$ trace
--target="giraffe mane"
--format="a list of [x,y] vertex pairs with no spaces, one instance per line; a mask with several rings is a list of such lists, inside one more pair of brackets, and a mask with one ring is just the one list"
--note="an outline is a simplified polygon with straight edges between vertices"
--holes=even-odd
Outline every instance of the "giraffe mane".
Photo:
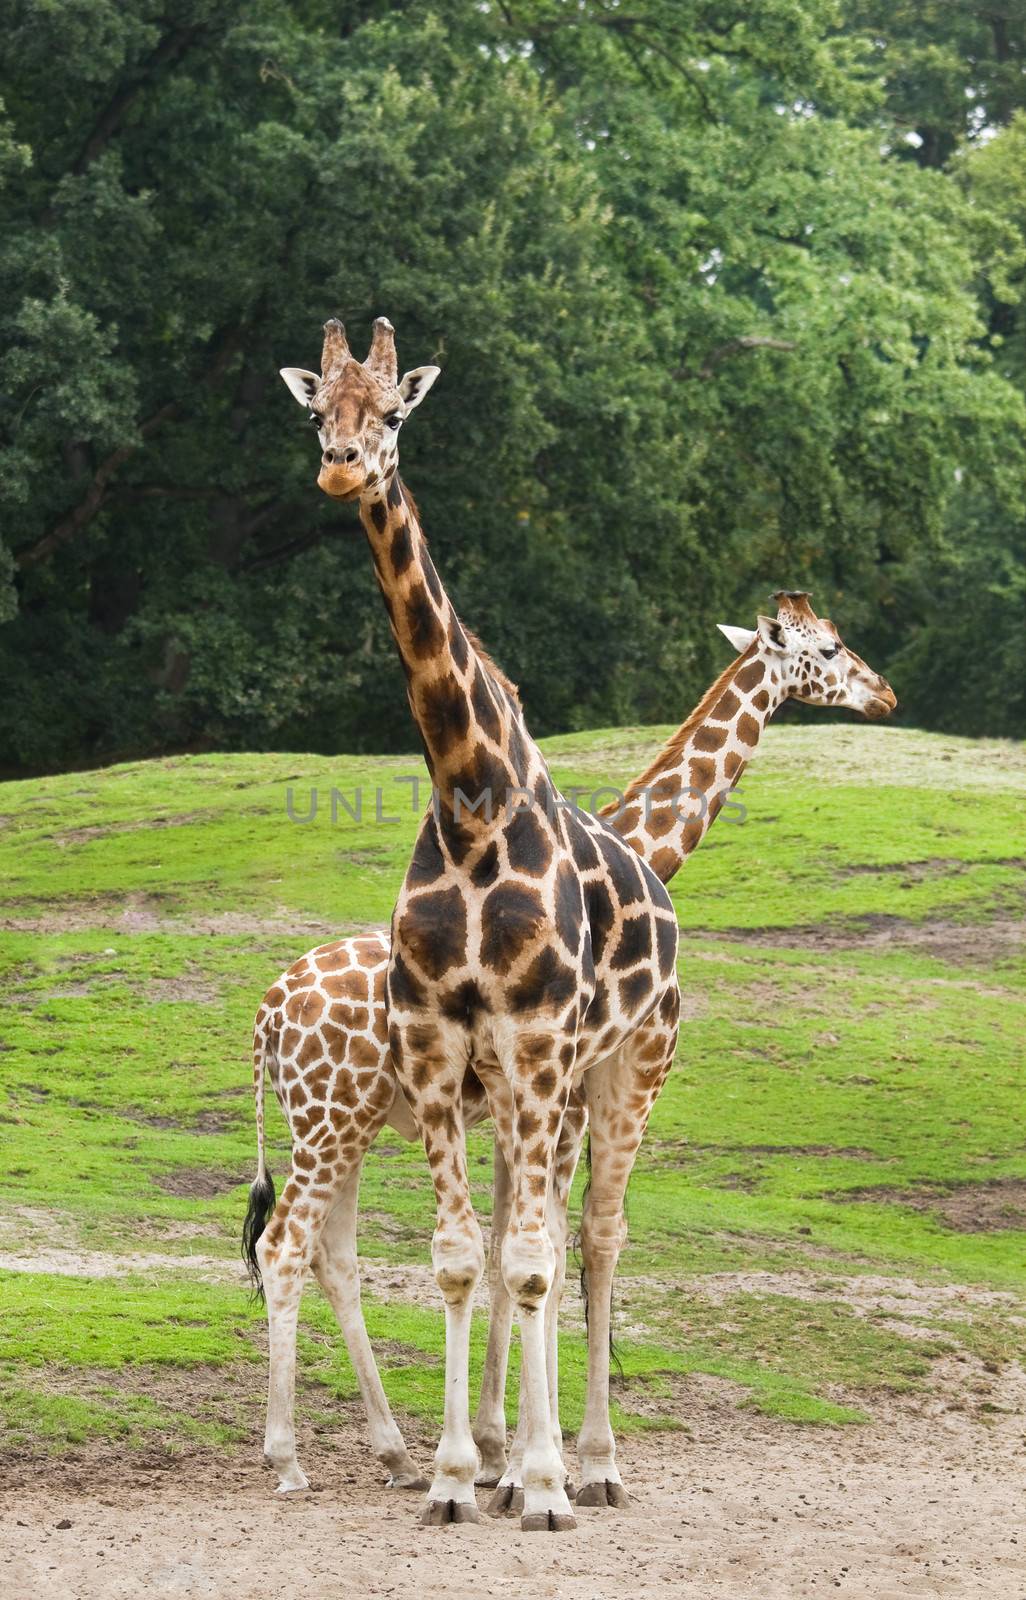
[[[483,645],[479,637],[461,620],[460,625],[470,645],[486,671],[510,696],[518,708],[521,703],[518,687],[503,671],[493,659]],[[402,494],[415,518],[425,547],[430,547],[425,533],[417,504],[405,481],[400,479]]]
[[[626,798],[630,798],[669,769],[675,768],[679,763],[684,747],[697,729],[706,719],[724,690],[729,686],[740,667],[754,656],[757,642],[753,641],[742,655],[738,656],[716,679],[684,722],[671,736],[650,766],[630,784],[626,792]],[[614,800],[598,812],[599,816],[616,813],[621,809],[620,800]]]
[[463,630],[469,642],[485,668],[490,674],[506,691],[511,697],[517,706],[521,705],[518,687],[503,671],[494,661],[483,646],[479,637],[463,623]]

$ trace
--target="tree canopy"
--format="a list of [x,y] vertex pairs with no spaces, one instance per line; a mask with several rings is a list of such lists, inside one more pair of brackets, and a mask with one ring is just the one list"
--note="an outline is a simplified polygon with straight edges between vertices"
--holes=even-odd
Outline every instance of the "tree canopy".
[[316,492],[316,447],[277,375],[279,365],[317,366],[321,322],[341,314],[356,347],[378,313],[392,318],[404,366],[437,361],[443,376],[403,437],[402,462],[456,605],[522,687],[534,731],[680,718],[724,659],[715,622],[749,623],[772,587],[807,587],[858,650],[891,677],[907,715],[924,726],[1023,734],[1026,714],[1016,659],[1023,613],[1024,270],[1026,259],[1025,13],[1016,0],[881,6],[873,0],[537,0],[469,6],[449,0],[137,0],[6,0],[0,9],[0,250],[5,288],[0,317],[0,764],[14,772],[185,748],[386,749],[412,742],[400,676],[355,519]]

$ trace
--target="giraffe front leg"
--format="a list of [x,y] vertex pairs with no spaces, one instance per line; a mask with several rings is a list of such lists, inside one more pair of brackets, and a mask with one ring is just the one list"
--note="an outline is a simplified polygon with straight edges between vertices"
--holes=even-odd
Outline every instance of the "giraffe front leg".
[[422,1521],[429,1525],[480,1520],[473,1486],[481,1462],[470,1424],[469,1399],[469,1350],[473,1295],[484,1268],[483,1239],[467,1199],[467,1214],[446,1216],[435,1230],[432,1253],[435,1276],[445,1302],[446,1340],[444,1421],[442,1434],[435,1456],[433,1476]]
[[467,1169],[461,1092],[464,1065],[434,1053],[422,1061],[400,1038],[393,1027],[393,1058],[402,1061],[402,1082],[422,1134],[436,1197],[436,1225],[432,1242],[433,1271],[445,1304],[446,1350],[443,1430],[435,1455],[433,1476],[421,1522],[430,1525],[480,1520],[473,1488],[481,1461],[471,1428],[469,1404],[469,1346],[474,1292],[485,1267],[482,1232],[473,1211]]
[[523,1491],[523,1531],[560,1531],[577,1526],[566,1491],[566,1471],[554,1434],[548,1366],[547,1306],[557,1280],[557,1247],[552,1238],[554,1219],[551,1199],[558,1143],[570,1089],[571,1065],[564,1065],[560,1053],[566,1036],[547,1037],[547,1030],[513,1039],[506,1075],[513,1091],[512,1160],[513,1196],[510,1219],[502,1249],[503,1276],[511,1298],[517,1306],[521,1337],[521,1382],[518,1436],[522,1441],[521,1479]]
[[565,1488],[566,1474],[562,1456],[553,1438],[547,1365],[545,1305],[555,1277],[554,1252],[547,1231],[522,1230],[508,1238],[503,1254],[504,1273],[511,1296],[517,1304],[521,1337],[521,1412],[518,1429],[522,1443],[520,1470],[523,1498],[522,1531],[560,1531],[577,1526]]
[[[558,1405],[558,1318],[565,1278],[569,1194],[579,1157],[586,1119],[586,1109],[579,1095],[572,1091],[563,1116],[546,1210],[548,1231],[553,1250],[553,1280],[545,1305],[546,1371],[551,1435],[555,1448],[563,1460],[563,1444]],[[526,1441],[528,1408],[524,1395],[525,1373],[522,1365],[517,1429],[510,1449],[508,1465],[487,1508],[492,1515],[508,1513],[520,1515],[524,1512],[523,1460]],[[564,1466],[564,1486],[569,1496],[575,1493]],[[509,1138],[508,1129],[503,1125],[504,1137]]]

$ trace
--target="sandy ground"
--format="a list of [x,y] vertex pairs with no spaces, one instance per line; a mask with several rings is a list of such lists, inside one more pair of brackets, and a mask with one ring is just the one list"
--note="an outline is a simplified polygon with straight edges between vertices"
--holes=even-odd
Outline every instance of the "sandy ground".
[[[912,1596],[1015,1599],[1026,1594],[1026,1531],[1022,1528],[1026,1379],[1011,1372],[1002,1383],[1001,1407],[987,1423],[964,1412],[943,1383],[929,1396],[881,1401],[872,1424],[856,1428],[799,1429],[760,1417],[738,1405],[739,1390],[711,1377],[689,1378],[677,1398],[689,1432],[642,1435],[624,1442],[619,1456],[636,1504],[627,1512],[581,1510],[576,1533],[524,1535],[512,1521],[485,1518],[480,1525],[424,1530],[417,1525],[418,1496],[385,1491],[355,1412],[345,1408],[337,1431],[307,1435],[300,1448],[314,1487],[298,1497],[277,1498],[254,1441],[226,1458],[203,1451],[178,1457],[124,1455],[105,1445],[59,1461],[3,1461],[0,1495],[0,1589],[6,1600],[130,1600],[149,1595],[202,1600],[309,1600],[326,1596],[564,1597],[582,1600],[673,1594],[687,1600],[795,1600],[834,1592],[874,1600],[906,1600]],[[426,1464],[431,1441],[412,1433],[413,1453]]]

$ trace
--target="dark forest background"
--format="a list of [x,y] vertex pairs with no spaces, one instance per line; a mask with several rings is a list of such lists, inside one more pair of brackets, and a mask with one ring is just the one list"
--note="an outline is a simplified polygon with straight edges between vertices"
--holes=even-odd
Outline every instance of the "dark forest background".
[[323,319],[341,314],[359,353],[379,312],[396,324],[402,368],[437,361],[443,376],[402,437],[403,466],[456,605],[522,687],[534,732],[679,719],[727,658],[715,622],[750,625],[773,587],[807,587],[856,649],[893,680],[907,722],[969,734],[1026,734],[1023,393],[1026,388],[1026,2],[1018,0],[528,0],[422,4],[415,0],[1,0],[0,30],[0,768],[10,774],[170,750],[240,747],[387,750],[414,742],[400,677],[356,519],[315,490],[317,444],[276,373],[280,365],[317,366]]

